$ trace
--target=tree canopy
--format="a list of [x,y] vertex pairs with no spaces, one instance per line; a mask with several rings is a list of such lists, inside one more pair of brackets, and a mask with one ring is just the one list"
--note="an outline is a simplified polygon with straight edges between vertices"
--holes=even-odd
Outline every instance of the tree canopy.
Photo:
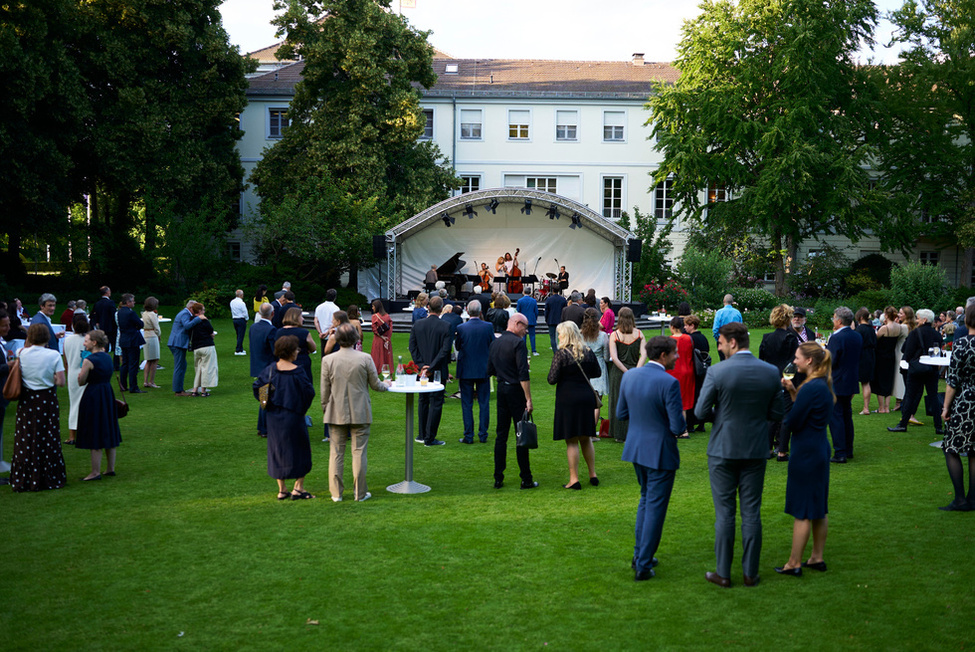
[[[885,247],[900,246],[908,236],[900,224],[892,224],[880,191],[874,187],[865,167],[883,135],[876,129],[883,113],[878,94],[866,71],[854,64],[854,56],[862,42],[869,42],[878,16],[871,0],[828,2],[817,0],[705,0],[700,17],[686,23],[675,63],[682,75],[673,85],[657,84],[648,105],[655,144],[664,158],[653,179],[658,182],[672,175],[676,217],[684,217],[710,230],[734,236],[753,233],[768,239],[775,269],[777,293],[785,292],[786,269],[800,241],[834,232],[856,240],[867,232],[884,226]],[[727,201],[708,201],[708,187],[728,192]]]

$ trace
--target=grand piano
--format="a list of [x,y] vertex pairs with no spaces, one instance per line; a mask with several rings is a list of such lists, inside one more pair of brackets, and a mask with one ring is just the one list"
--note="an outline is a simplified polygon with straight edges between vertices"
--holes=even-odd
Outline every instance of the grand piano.
[[466,283],[470,280],[469,276],[461,272],[466,267],[466,262],[460,258],[464,252],[458,252],[436,269],[439,281],[444,281],[451,296],[459,297],[464,288]]

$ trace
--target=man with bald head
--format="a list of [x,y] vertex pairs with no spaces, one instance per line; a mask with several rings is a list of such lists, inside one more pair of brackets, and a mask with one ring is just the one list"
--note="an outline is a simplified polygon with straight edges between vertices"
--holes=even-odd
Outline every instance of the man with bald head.
[[[722,326],[729,323],[743,323],[742,313],[733,306],[734,300],[732,294],[726,294],[723,299],[723,307],[715,312],[712,332],[716,343],[719,338],[719,331]],[[719,347],[718,351],[719,355],[719,360],[725,360],[725,355]]]

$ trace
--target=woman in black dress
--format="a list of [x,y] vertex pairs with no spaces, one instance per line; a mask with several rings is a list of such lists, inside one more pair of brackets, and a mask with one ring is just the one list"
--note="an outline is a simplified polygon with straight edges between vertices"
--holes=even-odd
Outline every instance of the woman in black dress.
[[[259,389],[269,382],[273,387],[266,404],[267,432],[268,475],[276,479],[279,490],[277,500],[298,500],[314,498],[312,494],[304,491],[304,479],[312,467],[311,449],[305,415],[315,395],[314,387],[302,368],[295,363],[299,350],[299,339],[290,333],[276,339],[274,353],[278,361],[267,366],[253,384],[254,396],[259,399]],[[285,486],[285,479],[295,479],[292,492],[288,492]]]
[[872,316],[868,308],[862,307],[857,312],[855,317],[857,325],[855,330],[861,337],[863,341],[859,362],[859,381],[862,387],[863,409],[859,414],[867,416],[870,412],[869,407],[871,392],[871,383],[876,371],[876,353],[878,340],[877,335],[872,323]]
[[[114,394],[111,384],[113,373],[113,360],[105,351],[108,346],[108,339],[103,331],[95,330],[85,335],[84,348],[91,353],[83,362],[78,377],[78,384],[86,387],[79,407],[78,426],[75,445],[77,449],[90,449],[91,471],[82,481],[100,480],[103,475],[115,476],[116,449],[122,443]],[[102,475],[101,462],[103,449],[107,460],[107,471]]]
[[898,360],[898,354],[906,329],[897,322],[897,311],[891,306],[887,306],[884,312],[884,322],[876,333],[877,341],[875,356],[875,370],[871,385],[872,392],[878,398],[878,414],[890,413],[890,397],[894,393],[895,383],[895,377],[899,377]]
[[[801,576],[803,567],[825,572],[826,566],[823,557],[828,528],[828,499],[830,447],[827,438],[827,428],[835,401],[831,383],[831,357],[828,351],[815,343],[807,342],[798,347],[794,361],[798,369],[806,378],[797,391],[791,380],[783,379],[782,384],[794,401],[794,405],[783,421],[783,432],[790,432],[792,436],[792,450],[787,479],[785,512],[794,517],[792,548],[788,562],[783,567],[775,567],[776,573]],[[811,532],[813,539],[812,553],[806,562],[801,560]]]
[[[945,433],[942,444],[950,479],[955,493],[954,501],[938,509],[946,511],[975,511],[975,441],[975,336],[975,305],[969,305],[965,312],[965,324],[968,334],[955,341],[948,371],[942,418],[945,424]],[[967,497],[964,491],[964,481],[961,455],[967,453],[968,458],[969,486]]]
[[[684,318],[684,331],[691,336],[694,348],[695,356],[699,355],[710,358],[710,344],[706,336],[699,331],[700,319],[697,315],[690,314]],[[692,410],[686,413],[689,417],[687,420],[688,432],[705,432],[705,421],[698,421]],[[706,373],[706,369],[704,374],[695,375],[694,404],[696,408]]]
[[302,327],[302,314],[300,309],[291,307],[282,318],[282,327],[275,332],[275,341],[286,336],[295,336],[298,341],[298,350],[296,363],[306,374],[310,383],[313,379],[311,368],[311,354],[315,353],[317,349],[315,339],[308,330]]
[[580,451],[588,468],[590,485],[597,486],[599,482],[594,465],[594,449],[592,441],[592,416],[596,408],[596,395],[588,379],[600,376],[600,368],[594,354],[584,343],[578,326],[572,320],[560,323],[557,328],[558,344],[548,376],[548,383],[556,386],[556,399],[554,423],[554,440],[565,440],[567,447],[567,455],[570,477],[566,489],[581,490],[578,473]]
[[[759,359],[775,366],[781,374],[784,369],[794,358],[796,350],[799,345],[798,336],[791,327],[791,319],[794,312],[793,308],[785,304],[780,304],[771,311],[769,321],[775,330],[764,335],[759,350]],[[773,453],[777,453],[777,461],[787,461],[789,457],[789,440],[787,435],[783,436],[781,425],[782,421],[770,421],[768,428],[769,448]],[[787,415],[793,405],[788,392],[783,391],[783,401]]]

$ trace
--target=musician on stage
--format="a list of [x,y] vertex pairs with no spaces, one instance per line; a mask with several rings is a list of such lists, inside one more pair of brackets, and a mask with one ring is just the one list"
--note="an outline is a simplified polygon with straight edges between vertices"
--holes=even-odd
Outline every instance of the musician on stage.
[[490,271],[486,263],[481,263],[480,268],[477,274],[480,278],[482,287],[489,288],[491,287],[493,280],[493,276]]
[[569,275],[566,270],[565,266],[561,266],[560,271],[557,278],[557,282],[559,287],[559,293],[561,294],[568,289],[569,281]]
[[424,289],[432,289],[438,281],[437,266],[432,265],[430,270],[426,272],[425,279],[425,284],[428,286]]

